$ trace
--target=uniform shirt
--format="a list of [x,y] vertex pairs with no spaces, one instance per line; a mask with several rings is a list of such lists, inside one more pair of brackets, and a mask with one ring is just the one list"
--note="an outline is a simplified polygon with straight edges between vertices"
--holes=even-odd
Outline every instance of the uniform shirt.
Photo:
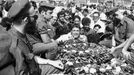
[[15,59],[16,61],[16,70],[15,68],[17,75],[20,75],[21,72],[27,69],[28,71],[28,66],[25,62],[25,60],[30,58],[29,55],[32,51],[32,47],[29,43],[25,35],[19,32],[14,28],[12,28],[7,32],[9,32],[12,38],[12,43],[14,40],[14,45],[15,49],[10,51]]
[[40,35],[43,34],[48,34],[49,35],[51,39],[55,36],[54,27],[53,27],[50,25],[49,24],[47,20],[41,15],[38,15],[37,23],[36,27],[37,25],[37,29]]

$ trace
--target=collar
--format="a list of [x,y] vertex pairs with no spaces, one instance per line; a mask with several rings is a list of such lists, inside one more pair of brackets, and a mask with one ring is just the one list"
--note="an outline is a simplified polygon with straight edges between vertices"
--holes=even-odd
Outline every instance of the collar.
[[123,18],[120,23],[123,24],[124,22],[127,18],[128,17],[123,17]]
[[18,37],[23,38],[27,37],[26,36],[26,34],[23,34],[18,31],[13,27],[12,26],[11,31],[12,33]]

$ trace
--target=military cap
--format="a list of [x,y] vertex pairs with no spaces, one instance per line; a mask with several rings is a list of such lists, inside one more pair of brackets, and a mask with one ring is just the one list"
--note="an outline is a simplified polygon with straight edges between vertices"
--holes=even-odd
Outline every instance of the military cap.
[[7,17],[10,18],[16,17],[22,10],[23,8],[24,10],[25,6],[30,2],[27,0],[17,0],[12,6],[9,10]]
[[44,1],[43,1],[39,3],[39,6],[42,6],[46,8],[46,9],[53,10],[55,8],[54,5],[51,4]]

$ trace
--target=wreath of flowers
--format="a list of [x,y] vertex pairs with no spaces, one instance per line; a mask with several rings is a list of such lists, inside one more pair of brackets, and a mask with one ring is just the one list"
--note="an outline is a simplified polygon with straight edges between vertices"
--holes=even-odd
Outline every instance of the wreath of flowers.
[[124,60],[119,60],[115,58],[114,58],[112,54],[110,54],[109,49],[103,46],[98,45],[96,44],[92,44],[94,45],[87,43],[85,43],[79,40],[67,40],[69,41],[65,41],[63,45],[61,46],[62,48],[61,50],[58,58],[62,61],[65,66],[64,73],[64,74],[68,74],[70,73],[74,75],[82,74],[95,75],[125,75],[123,74],[128,75],[126,74],[130,75],[134,74],[134,69],[128,64],[126,64]]

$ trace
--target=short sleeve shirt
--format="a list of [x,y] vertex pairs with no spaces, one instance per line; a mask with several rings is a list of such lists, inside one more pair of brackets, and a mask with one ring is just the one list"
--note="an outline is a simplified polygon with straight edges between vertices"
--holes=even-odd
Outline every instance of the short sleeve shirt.
[[43,17],[39,15],[39,17],[37,21],[37,26],[36,24],[37,28],[37,29],[39,33],[40,34],[48,34],[52,39],[54,37],[55,33],[54,32],[54,28],[50,25],[48,23]]

